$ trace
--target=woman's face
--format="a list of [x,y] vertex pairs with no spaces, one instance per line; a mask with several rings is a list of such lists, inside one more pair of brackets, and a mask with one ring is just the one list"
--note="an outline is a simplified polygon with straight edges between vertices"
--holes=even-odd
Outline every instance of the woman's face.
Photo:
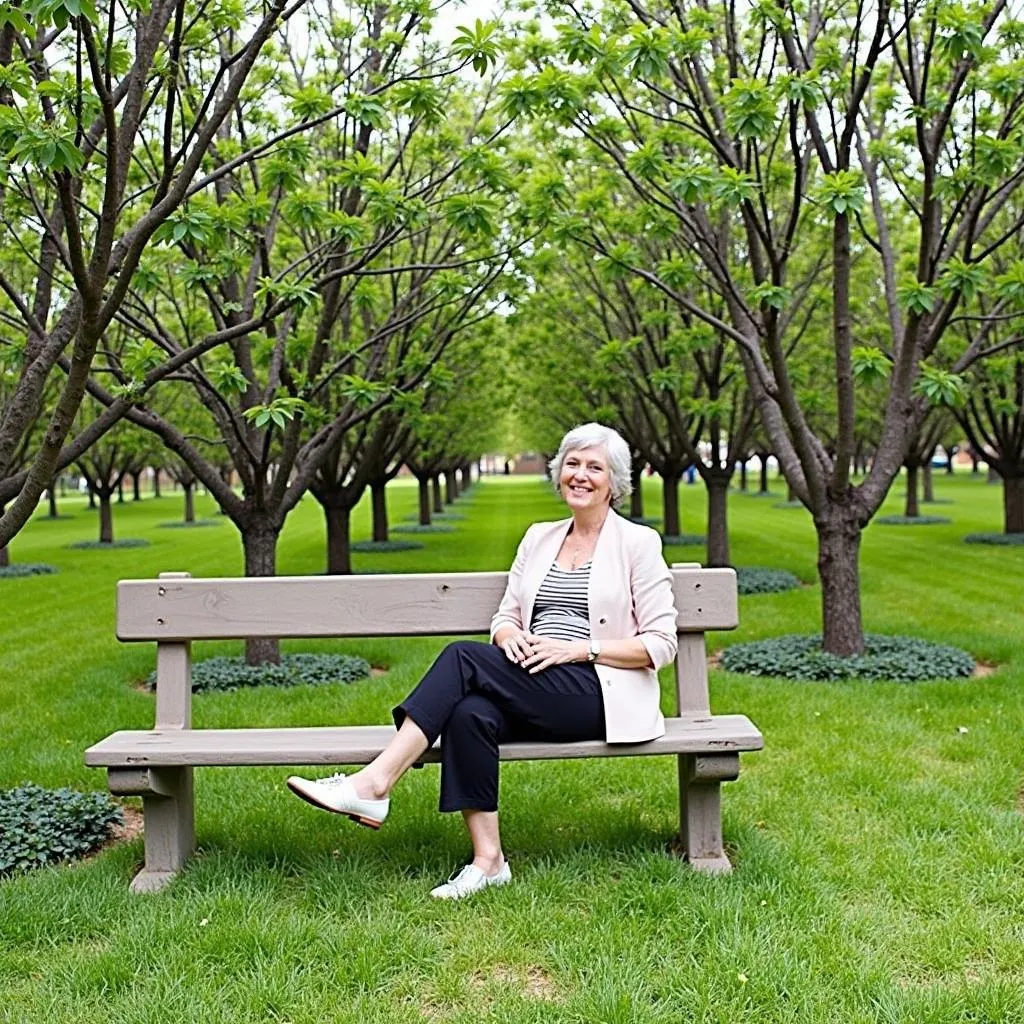
[[560,487],[563,498],[573,511],[583,511],[589,508],[602,507],[610,504],[611,490],[607,451],[603,445],[567,452],[561,466]]

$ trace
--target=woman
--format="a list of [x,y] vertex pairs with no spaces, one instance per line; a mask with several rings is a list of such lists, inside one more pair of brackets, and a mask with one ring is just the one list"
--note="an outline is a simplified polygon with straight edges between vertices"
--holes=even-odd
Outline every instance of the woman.
[[473,860],[431,895],[455,900],[512,879],[502,851],[497,816],[499,743],[513,739],[645,741],[664,734],[656,670],[674,659],[677,645],[672,586],[657,532],[619,517],[611,508],[630,492],[630,451],[619,433],[593,422],[569,431],[550,465],[552,481],[572,512],[569,519],[531,525],[520,544],[503,598],[491,624],[490,644],[464,640],[448,645],[414,691],[393,712],[398,732],[381,754],[355,775],[318,780],[290,777],[287,785],[304,800],[378,829],[388,814],[390,790],[438,737],[442,736],[441,811],[462,811],[473,845]]

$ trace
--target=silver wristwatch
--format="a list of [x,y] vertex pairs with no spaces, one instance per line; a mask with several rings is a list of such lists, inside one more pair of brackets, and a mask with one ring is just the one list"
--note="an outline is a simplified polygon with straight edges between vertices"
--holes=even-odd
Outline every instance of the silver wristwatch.
[[601,651],[601,645],[599,640],[592,637],[589,642],[588,662],[594,663],[600,655]]

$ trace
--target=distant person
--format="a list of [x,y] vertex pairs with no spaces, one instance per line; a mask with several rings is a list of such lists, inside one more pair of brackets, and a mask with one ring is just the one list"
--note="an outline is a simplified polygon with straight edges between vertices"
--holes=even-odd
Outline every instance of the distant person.
[[449,644],[410,695],[392,711],[398,732],[377,758],[355,774],[318,780],[290,777],[288,787],[308,802],[378,829],[388,815],[391,791],[405,772],[441,737],[441,812],[462,812],[473,845],[473,860],[430,894],[454,900],[511,880],[510,866],[503,856],[498,823],[499,743],[510,740],[642,742],[664,734],[656,670],[672,661],[677,650],[676,617],[671,579],[656,532],[619,516],[612,508],[630,492],[630,451],[616,431],[592,422],[567,433],[550,465],[552,482],[570,509],[570,518],[531,525],[520,543],[499,608],[491,621],[491,642],[460,641]]

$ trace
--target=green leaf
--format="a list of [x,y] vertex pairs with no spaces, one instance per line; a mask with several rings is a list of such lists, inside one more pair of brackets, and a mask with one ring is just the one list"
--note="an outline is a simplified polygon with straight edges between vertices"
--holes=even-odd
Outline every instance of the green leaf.
[[473,26],[458,26],[457,34],[452,44],[453,53],[461,60],[470,62],[474,70],[482,76],[491,64],[496,63],[499,51],[497,38],[498,28],[497,22],[491,21],[485,22],[478,18]]
[[835,216],[860,213],[863,208],[865,200],[865,185],[860,171],[847,170],[824,175],[821,183],[815,193],[815,200]]
[[982,291],[986,281],[986,274],[984,269],[976,263],[968,263],[957,256],[948,261],[938,282],[939,290],[944,297],[950,297],[957,293],[968,301],[972,299]]
[[855,346],[851,354],[854,378],[857,382],[867,385],[886,379],[890,373],[891,367],[890,359],[878,348],[873,346]]
[[937,290],[914,279],[903,284],[897,291],[897,297],[903,309],[910,313],[920,317],[932,312],[935,306]]
[[966,400],[967,389],[963,378],[959,375],[946,370],[922,364],[921,373],[914,386],[914,393],[925,397],[932,406],[961,407]]

